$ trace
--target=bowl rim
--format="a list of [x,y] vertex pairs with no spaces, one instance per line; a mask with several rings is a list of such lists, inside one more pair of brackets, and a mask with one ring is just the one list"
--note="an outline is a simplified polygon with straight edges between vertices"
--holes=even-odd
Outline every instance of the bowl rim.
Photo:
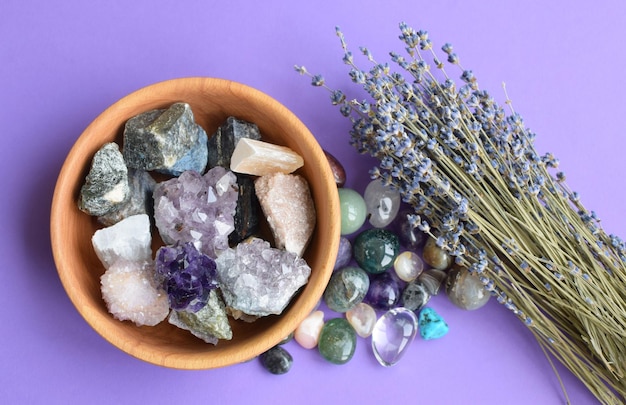
[[[57,272],[67,295],[84,320],[106,340],[118,348],[136,358],[160,366],[179,369],[211,369],[246,362],[274,346],[291,333],[307,315],[313,311],[321,298],[332,273],[339,246],[340,226],[340,209],[338,193],[332,191],[332,186],[336,190],[331,169],[323,150],[313,135],[300,119],[282,104],[264,92],[238,82],[219,78],[195,76],[165,80],[142,87],[119,99],[103,111],[85,128],[69,151],[60,170],[53,193],[50,216],[50,231],[52,252]],[[319,167],[319,176],[325,178],[323,190],[330,215],[328,234],[329,240],[324,240],[324,249],[327,253],[317,271],[323,272],[323,283],[311,284],[306,285],[308,293],[298,304],[297,317],[282,317],[272,328],[272,338],[255,335],[245,343],[253,348],[254,356],[235,349],[227,351],[226,355],[215,355],[212,351],[189,354],[166,355],[161,353],[155,354],[141,344],[128,344],[95,318],[96,311],[89,307],[82,292],[72,288],[75,277],[67,260],[68,247],[63,245],[63,208],[73,196],[72,192],[75,182],[75,172],[83,170],[80,162],[84,160],[82,143],[88,143],[90,138],[109,117],[116,117],[124,107],[155,97],[160,90],[169,91],[173,88],[189,86],[200,84],[239,95],[244,93],[256,103],[283,117],[304,137],[312,149],[310,153],[314,158],[313,164]],[[319,221],[319,211],[316,215]]]

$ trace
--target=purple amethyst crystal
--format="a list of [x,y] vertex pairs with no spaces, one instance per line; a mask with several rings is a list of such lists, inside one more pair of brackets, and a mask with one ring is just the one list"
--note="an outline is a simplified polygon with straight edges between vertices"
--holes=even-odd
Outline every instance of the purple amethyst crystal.
[[210,291],[218,287],[216,264],[214,260],[198,251],[191,242],[174,246],[163,246],[156,253],[156,274],[169,298],[170,307],[175,310],[184,310],[195,312],[199,310],[207,304]]
[[385,272],[372,277],[370,281],[370,286],[366,295],[363,301],[369,304],[376,309],[381,310],[388,310],[396,306],[400,298],[401,292],[400,285],[389,272]]
[[178,177],[158,184],[154,191],[155,213],[155,223],[164,242],[168,244],[191,242],[201,252],[214,259],[223,251],[228,248],[228,236],[234,229],[234,215],[236,208],[238,196],[238,188],[235,175],[231,171],[219,166],[211,169],[204,175],[191,171],[184,172]]

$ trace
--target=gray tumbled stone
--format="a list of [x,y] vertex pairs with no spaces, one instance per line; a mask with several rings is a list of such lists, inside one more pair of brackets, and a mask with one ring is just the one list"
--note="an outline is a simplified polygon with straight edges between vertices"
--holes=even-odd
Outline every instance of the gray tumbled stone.
[[128,120],[125,126],[123,155],[128,167],[150,171],[157,171],[172,175],[180,175],[183,171],[191,170],[201,173],[205,170],[208,156],[207,147],[208,138],[203,128],[195,122],[191,107],[186,103],[176,103],[167,109],[152,110],[138,115]]
[[96,153],[93,158],[90,170],[81,189],[78,203],[79,209],[90,215],[101,216],[113,211],[126,202],[129,196],[128,171],[121,153],[117,144],[113,143],[107,143],[100,148]]

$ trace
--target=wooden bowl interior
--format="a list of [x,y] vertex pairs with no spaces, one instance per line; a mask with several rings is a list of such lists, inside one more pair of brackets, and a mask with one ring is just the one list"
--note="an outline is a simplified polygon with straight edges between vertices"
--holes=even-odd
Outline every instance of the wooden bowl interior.
[[[332,271],[339,242],[339,206],[335,183],[323,152],[310,132],[289,110],[267,95],[241,84],[218,79],[204,78],[189,78],[168,81],[149,86],[125,97],[110,107],[88,126],[72,148],[61,170],[54,193],[51,215],[51,237],[53,253],[60,278],[68,295],[85,320],[109,342],[135,357],[157,365],[183,369],[205,369],[225,366],[249,360],[272,347],[294,330],[303,318],[309,314],[321,297]],[[196,120],[206,131],[209,136],[230,116],[256,123],[266,141],[290,147],[303,156],[305,164],[298,172],[308,180],[317,211],[316,231],[304,257],[313,269],[308,283],[280,316],[265,317],[252,323],[231,320],[233,340],[221,341],[215,346],[208,344],[165,321],[154,327],[138,327],[131,323],[118,321],[109,314],[101,295],[99,277],[105,272],[91,245],[91,237],[100,226],[95,219],[78,210],[76,201],[94,154],[105,142],[116,141],[121,145],[123,126],[128,119],[140,113],[157,108],[165,108],[180,100],[191,105]]]

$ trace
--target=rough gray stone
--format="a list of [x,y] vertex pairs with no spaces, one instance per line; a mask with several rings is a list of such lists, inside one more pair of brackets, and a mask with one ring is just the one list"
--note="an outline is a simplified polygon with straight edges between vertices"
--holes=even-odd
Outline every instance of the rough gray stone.
[[90,215],[101,216],[113,211],[126,202],[129,197],[128,171],[123,158],[116,143],[107,143],[100,148],[93,157],[92,164],[89,172],[81,189],[78,203],[79,209]]
[[115,210],[97,218],[100,222],[106,226],[112,225],[130,216],[140,214],[146,214],[152,217],[153,209],[153,201],[152,194],[156,184],[155,180],[146,171],[134,169],[128,169],[128,180],[130,191],[130,196],[125,203],[120,204]]
[[220,166],[230,168],[230,160],[238,141],[243,138],[248,138],[257,140],[261,140],[261,134],[256,124],[251,123],[232,117],[228,117],[225,123],[221,126],[218,129],[208,141],[208,164],[209,168]]
[[181,328],[189,331],[195,336],[203,340],[208,343],[217,344],[219,339],[229,340],[232,339],[232,330],[230,326],[224,304],[216,290],[212,290],[209,294],[208,303],[197,312],[179,311],[172,310],[168,321],[172,324]]

